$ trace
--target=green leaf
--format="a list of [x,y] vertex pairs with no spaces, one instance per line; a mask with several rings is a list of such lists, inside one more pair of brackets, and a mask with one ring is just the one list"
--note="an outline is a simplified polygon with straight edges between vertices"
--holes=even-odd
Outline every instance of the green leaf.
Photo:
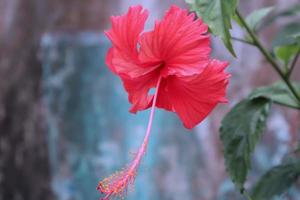
[[286,17],[291,17],[297,15],[299,12],[300,14],[300,4],[296,4],[284,10],[273,14],[269,17],[266,18],[263,23],[261,27],[260,25],[260,29],[262,29],[268,27],[268,26],[273,24],[275,20],[279,19],[277,18]]
[[202,16],[201,13],[204,13],[208,6],[209,6],[210,2],[210,0],[185,0],[185,1],[189,6],[191,11],[195,11],[198,15],[198,16]]
[[[300,106],[294,96],[283,82],[278,82],[269,86],[263,87],[258,88],[251,93],[249,97],[250,99],[261,98],[265,98],[270,100],[274,102],[275,103],[279,104],[298,109],[300,109]],[[300,94],[300,83],[298,83],[294,82],[293,85]]]
[[291,23],[283,27],[282,28],[276,35],[273,40],[272,43],[273,48],[280,46],[289,45],[298,44],[298,41],[296,36],[300,34],[300,23]]
[[230,176],[235,184],[240,190],[242,189],[247,176],[248,171],[250,168],[250,156],[253,151],[263,132],[270,109],[271,102],[267,99],[263,98],[257,98],[252,100],[246,99],[238,103],[224,118],[221,125],[220,132],[220,136],[223,143],[224,149],[225,164]]
[[281,61],[286,66],[288,66],[290,60],[295,56],[298,51],[300,47],[299,37],[297,36],[300,36],[300,23],[291,23],[281,29],[277,34],[273,40],[272,43],[274,53],[277,59]]
[[277,47],[276,46],[274,50],[276,58],[277,58],[281,61],[282,61],[285,66],[288,66],[289,62],[296,54],[299,51],[300,47],[299,45],[295,44],[291,45],[286,45]]
[[293,16],[299,13],[300,13],[300,4],[296,4],[294,5],[293,5],[285,10],[282,11],[276,14],[276,17],[280,17]]
[[196,12],[198,16],[202,17],[203,21],[208,24],[210,30],[214,35],[219,36],[220,36],[228,50],[230,51],[233,56],[236,56],[232,46],[231,37],[231,35],[229,31],[231,28],[231,20],[235,13],[238,4],[238,0],[225,0],[227,1],[221,0],[186,0],[186,1],[189,5],[191,10]]
[[285,164],[274,167],[264,174],[258,182],[254,187],[252,191],[252,198],[256,200],[268,200],[277,195],[281,194],[289,188],[292,184],[296,182],[300,174],[300,161],[294,161],[287,164]]
[[246,17],[246,21],[250,28],[254,30],[256,30],[256,29],[259,24],[263,19],[264,18],[268,15],[269,15],[272,10],[273,12],[274,7],[265,7],[267,8],[262,8],[254,11],[249,15]]

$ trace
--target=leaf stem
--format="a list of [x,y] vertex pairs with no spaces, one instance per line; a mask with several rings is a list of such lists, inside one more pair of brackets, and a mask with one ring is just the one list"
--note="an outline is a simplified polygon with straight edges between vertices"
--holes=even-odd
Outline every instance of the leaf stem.
[[300,48],[299,48],[292,62],[288,72],[287,72],[286,76],[289,78],[291,76],[292,72],[296,65],[298,59],[300,55]]
[[270,54],[263,46],[259,40],[256,35],[251,29],[246,22],[238,10],[236,10],[236,14],[239,19],[253,41],[253,43],[261,52],[274,69],[285,83],[292,93],[299,103],[300,106],[300,97],[299,95],[290,81],[288,76],[285,75],[282,71],[280,67],[275,61]]
[[251,41],[249,41],[239,38],[232,36],[232,38],[231,36],[232,40],[238,41],[244,43],[255,46]]
[[243,193],[242,193],[244,197],[248,200],[252,200],[251,196],[249,194],[246,190],[243,190]]

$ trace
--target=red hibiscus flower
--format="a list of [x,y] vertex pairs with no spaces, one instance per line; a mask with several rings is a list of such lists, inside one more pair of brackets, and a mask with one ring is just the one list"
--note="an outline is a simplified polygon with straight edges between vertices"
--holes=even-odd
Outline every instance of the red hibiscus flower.
[[[199,19],[195,19],[194,13],[189,14],[187,10],[182,9],[176,6],[172,6],[166,13],[163,19],[156,22],[153,30],[148,32],[143,32],[145,22],[148,16],[148,11],[139,6],[132,6],[126,14],[122,16],[114,16],[111,18],[112,28],[104,33],[111,40],[112,46],[107,53],[106,63],[113,72],[120,77],[128,94],[128,99],[132,105],[130,112],[134,113],[152,107],[146,135],[142,144],[136,155],[130,165],[121,171],[100,182],[97,189],[106,195],[103,199],[108,199],[110,196],[121,195],[126,191],[128,184],[133,183],[139,164],[145,152],[150,134],[155,107],[161,108],[176,113],[183,123],[186,128],[191,129],[205,118],[213,109],[217,104],[227,101],[225,97],[229,76],[224,70],[229,63],[216,60],[210,58],[210,37],[207,32],[208,26]],[[155,95],[149,94],[150,88],[155,88]]]

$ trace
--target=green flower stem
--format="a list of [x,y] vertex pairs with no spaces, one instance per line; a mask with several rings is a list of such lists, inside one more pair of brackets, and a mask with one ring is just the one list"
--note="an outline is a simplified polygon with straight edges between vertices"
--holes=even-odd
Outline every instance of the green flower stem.
[[246,190],[244,190],[243,193],[242,193],[247,200],[252,200],[251,196],[250,196]]
[[299,95],[290,81],[288,76],[287,76],[281,71],[280,67],[274,60],[269,53],[263,46],[259,40],[254,32],[253,32],[244,19],[238,11],[236,11],[236,14],[239,19],[253,41],[253,43],[261,52],[274,69],[279,75],[286,84],[299,103],[300,106],[300,97]]
[[298,51],[296,54],[296,55],[293,60],[290,67],[288,72],[287,72],[286,76],[289,78],[292,73],[293,70],[296,65],[298,59],[300,55],[300,47]]

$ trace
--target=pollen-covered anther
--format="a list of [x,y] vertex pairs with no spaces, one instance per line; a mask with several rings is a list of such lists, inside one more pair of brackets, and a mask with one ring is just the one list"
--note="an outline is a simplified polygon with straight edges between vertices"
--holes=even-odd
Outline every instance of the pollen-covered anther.
[[135,179],[136,174],[135,170],[125,169],[115,173],[101,181],[99,183],[97,187],[97,191],[98,190],[102,193],[106,194],[106,196],[112,196],[110,195],[122,197],[127,190],[128,186],[134,182],[134,177]]

